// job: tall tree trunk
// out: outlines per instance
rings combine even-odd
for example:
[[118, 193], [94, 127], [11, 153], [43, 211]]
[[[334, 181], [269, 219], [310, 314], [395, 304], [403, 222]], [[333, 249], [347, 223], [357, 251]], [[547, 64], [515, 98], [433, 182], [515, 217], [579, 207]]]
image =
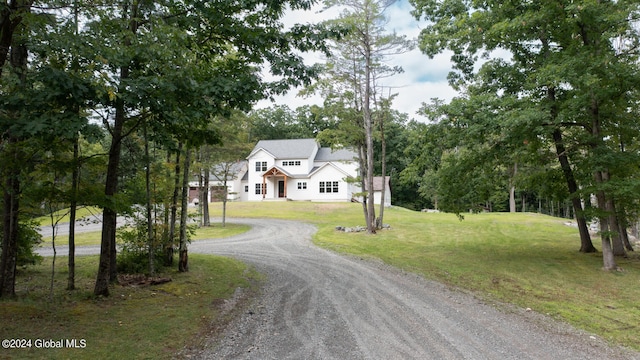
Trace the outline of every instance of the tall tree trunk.
[[77, 136], [74, 140], [73, 149], [73, 160], [74, 164], [72, 172], [71, 197], [69, 218], [68, 253], [68, 269], [67, 290], [75, 290], [75, 228], [77, 205], [77, 196], [79, 184], [80, 169], [79, 156], [79, 139]]
[[[202, 210], [203, 218], [203, 226], [208, 227], [210, 226], [209, 200], [210, 180], [210, 170], [208, 166], [205, 166], [204, 171], [203, 192], [203, 196], [200, 200], [203, 206]], [[226, 188], [226, 176], [225, 181], [224, 197], [223, 199], [225, 207], [226, 208], [227, 193]]]
[[[19, 211], [20, 207], [19, 198], [21, 190], [20, 174], [21, 166], [21, 158], [19, 146], [20, 139], [7, 132], [6, 149], [8, 164], [2, 164], [5, 169], [5, 186], [3, 194], [3, 228], [2, 255], [0, 259], [0, 297], [15, 296], [15, 280], [19, 232]], [[0, 45], [4, 45], [5, 30], [9, 31], [10, 36], [7, 46], [11, 45], [11, 49], [1, 49], [0, 52], [5, 54], [0, 66], [4, 66], [7, 51], [10, 56], [11, 68], [19, 80], [19, 87], [27, 87], [28, 51], [26, 43], [27, 33], [26, 27], [21, 21], [22, 16], [30, 11], [31, 1], [15, 1], [10, 4], [20, 7], [10, 8], [16, 13], [12, 13], [6, 18], [4, 17], [6, 8], [2, 8], [2, 23], [0, 27]], [[14, 32], [18, 34], [19, 41], [13, 38]], [[9, 28], [5, 29], [5, 22], [9, 22]]]
[[0, 298], [5, 297], [15, 297], [15, 278], [17, 258], [18, 242], [18, 230], [19, 197], [20, 187], [18, 160], [17, 139], [13, 138], [9, 138], [8, 143], [8, 153], [11, 163], [6, 170], [5, 179], [5, 185], [3, 195], [3, 225], [2, 254], [0, 262]]
[[169, 241], [165, 249], [165, 265], [170, 267], [173, 263], [174, 245], [176, 224], [177, 222], [177, 204], [180, 192], [181, 160], [181, 154], [183, 146], [180, 142], [176, 153], [176, 157], [174, 179], [174, 189], [171, 204], [171, 215], [169, 227]]
[[[556, 155], [559, 161], [565, 180], [567, 184], [571, 201], [573, 206], [581, 242], [580, 252], [587, 253], [591, 253], [597, 251], [592, 242], [589, 233], [586, 218], [580, 199], [579, 189], [569, 161], [567, 152], [564, 143], [561, 130], [555, 127], [552, 134], [556, 151]], [[551, 118], [556, 121], [557, 115], [556, 91], [554, 87], [550, 87], [547, 91], [547, 96], [551, 104]]]
[[[608, 271], [615, 270], [618, 268], [614, 257], [611, 240], [611, 229], [609, 223], [609, 217], [600, 213], [599, 217], [600, 229], [600, 233], [602, 245], [603, 261], [603, 268]], [[596, 193], [596, 198], [601, 212], [607, 210], [607, 203], [604, 191], [598, 190]], [[603, 181], [601, 172], [596, 171], [594, 175], [597, 184], [602, 184]]]
[[629, 240], [629, 236], [628, 235], [626, 221], [625, 223], [621, 222], [619, 222], [619, 232], [623, 242], [624, 246], [627, 251], [634, 251], [634, 249]]
[[[109, 296], [108, 283], [117, 279], [116, 256], [116, 242], [117, 210], [114, 202], [105, 206], [103, 213], [103, 220], [100, 258], [96, 283], [94, 289], [94, 295]], [[114, 123], [112, 131], [112, 137], [106, 175], [105, 196], [108, 201], [114, 201], [118, 188], [118, 172], [121, 153], [121, 146], [124, 135], [124, 125], [127, 120], [124, 100], [120, 97], [116, 97]], [[125, 3], [123, 11], [123, 19], [129, 18], [129, 31], [132, 36], [136, 34], [138, 27], [138, 1], [134, 0], [131, 4]], [[127, 91], [125, 82], [129, 78], [130, 70], [129, 65], [120, 67], [120, 81], [118, 93], [123, 94]], [[130, 40], [125, 37], [124, 46], [130, 46]]]
[[[79, 184], [80, 178], [81, 164], [79, 160], [79, 134], [75, 134], [73, 141], [73, 162], [69, 221], [68, 248], [68, 267], [67, 290], [75, 290], [75, 227], [78, 197]], [[77, 0], [74, 0], [73, 7], [75, 31], [77, 37], [79, 33], [79, 10]], [[72, 63], [72, 70], [77, 74], [80, 67], [77, 58], [73, 54]], [[73, 112], [79, 116], [81, 115], [80, 106], [74, 106]]]
[[[613, 252], [614, 256], [626, 257], [627, 255], [623, 242], [622, 236], [619, 230], [620, 228], [618, 220], [615, 202], [611, 196], [607, 196], [606, 201], [607, 210], [608, 214], [608, 220]], [[608, 171], [602, 171], [603, 182], [609, 181], [609, 175]]]
[[155, 238], [153, 228], [151, 190], [151, 162], [149, 150], [149, 144], [146, 123], [144, 126], [144, 141], [145, 161], [146, 165], [145, 174], [146, 215], [147, 227], [147, 233], [149, 272], [150, 276], [155, 274], [154, 258], [155, 246], [154, 247]]
[[196, 153], [196, 163], [199, 164], [198, 173], [198, 192], [197, 196], [198, 198], [198, 202], [197, 206], [199, 214], [199, 226], [202, 227], [204, 226], [204, 204], [203, 200], [204, 192], [204, 176], [203, 172], [204, 170], [202, 162], [203, 157], [202, 148]]
[[363, 110], [364, 118], [365, 142], [367, 170], [367, 174], [366, 178], [368, 194], [367, 213], [366, 225], [368, 234], [376, 234], [375, 221], [375, 210], [374, 197], [375, 191], [373, 182], [374, 172], [373, 132], [373, 125], [370, 106], [371, 95], [371, 75], [372, 67], [371, 51], [367, 43], [365, 47], [365, 81], [364, 104]]
[[384, 120], [385, 116], [380, 117], [380, 127], [379, 125], [381, 140], [381, 174], [382, 178], [381, 201], [379, 211], [379, 216], [376, 222], [377, 228], [382, 228], [384, 220], [384, 212], [386, 192], [386, 142], [384, 134]]
[[181, 212], [180, 231], [179, 260], [179, 272], [189, 272], [188, 263], [188, 259], [187, 234], [186, 229], [188, 218], [188, 209], [189, 183], [190, 151], [189, 146], [185, 146], [185, 156], [182, 186]]
[[515, 213], [516, 211], [515, 189], [514, 179], [517, 173], [517, 163], [513, 163], [515, 164], [510, 172], [509, 183], [509, 205], [510, 213]]
[[228, 199], [227, 186], [228, 177], [229, 173], [229, 169], [228, 164], [225, 164], [226, 169], [224, 173], [223, 182], [224, 189], [223, 190], [222, 199], [221, 199], [223, 204], [222, 215], [222, 227], [226, 227], [226, 212]]
[[575, 216], [580, 236], [581, 243], [580, 252], [587, 253], [592, 253], [597, 251], [592, 242], [589, 232], [585, 214], [583, 210], [577, 183], [574, 176], [573, 171], [570, 165], [562, 137], [562, 133], [559, 129], [555, 129], [553, 135], [557, 156], [567, 184], [572, 205], [574, 209]]
[[15, 39], [14, 34], [16, 31], [20, 31], [20, 27], [24, 25], [22, 22], [24, 16], [30, 13], [33, 0], [14, 0], [12, 1], [5, 1], [4, 5], [0, 7], [0, 77], [3, 74], [4, 66], [7, 62], [7, 59], [11, 57], [11, 51]]
[[[99, 296], [109, 296], [109, 282], [116, 280], [117, 272], [115, 266], [115, 245], [117, 221], [117, 213], [114, 202], [115, 202], [114, 196], [117, 192], [118, 182], [118, 171], [120, 159], [123, 126], [125, 121], [124, 106], [121, 100], [115, 100], [120, 104], [116, 106], [116, 113], [115, 120], [112, 132], [112, 140], [109, 152], [109, 158], [107, 166], [105, 189], [105, 196], [111, 203], [103, 208], [103, 214], [102, 233], [100, 255], [97, 278], [94, 289], [94, 295]], [[126, 74], [126, 68], [121, 70]]]
[[[609, 222], [610, 218], [606, 212], [613, 210], [608, 198], [602, 188], [605, 182], [608, 178], [608, 173], [606, 176], [602, 170], [595, 170], [594, 175], [595, 183], [598, 188], [596, 194], [599, 210], [599, 216], [604, 269], [608, 271], [615, 270], [618, 268], [615, 260], [611, 240], [611, 225]], [[597, 100], [593, 98], [591, 106], [591, 117], [592, 145], [591, 143], [592, 150], [597, 150], [600, 145], [602, 138], [599, 110], [599, 106]]]
[[360, 185], [362, 192], [362, 203], [363, 211], [365, 222], [369, 219], [368, 212], [368, 194], [366, 190], [366, 181], [367, 175], [366, 156], [364, 147], [359, 146], [358, 150], [359, 158]]

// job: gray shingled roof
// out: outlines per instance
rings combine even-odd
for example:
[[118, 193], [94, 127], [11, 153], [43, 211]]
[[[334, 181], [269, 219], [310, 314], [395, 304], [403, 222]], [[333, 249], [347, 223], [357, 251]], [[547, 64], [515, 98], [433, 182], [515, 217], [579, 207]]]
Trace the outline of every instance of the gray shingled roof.
[[249, 156], [253, 155], [257, 150], [263, 149], [279, 159], [295, 159], [306, 158], [310, 156], [318, 145], [315, 139], [285, 139], [283, 140], [260, 140], [256, 145]]
[[317, 161], [354, 161], [357, 157], [357, 153], [353, 151], [346, 149], [333, 150], [330, 148], [321, 148], [318, 152], [315, 159]]

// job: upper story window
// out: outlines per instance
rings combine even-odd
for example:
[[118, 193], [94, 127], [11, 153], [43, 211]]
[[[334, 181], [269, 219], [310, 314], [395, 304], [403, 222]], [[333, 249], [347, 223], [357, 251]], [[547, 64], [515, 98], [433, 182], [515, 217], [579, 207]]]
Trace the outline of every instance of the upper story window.
[[265, 161], [257, 161], [255, 165], [255, 171], [259, 172], [262, 171], [264, 171], [263, 172], [267, 170], [267, 162]]
[[282, 166], [299, 166], [301, 165], [301, 161], [299, 160], [295, 161], [284, 161], [282, 162]]

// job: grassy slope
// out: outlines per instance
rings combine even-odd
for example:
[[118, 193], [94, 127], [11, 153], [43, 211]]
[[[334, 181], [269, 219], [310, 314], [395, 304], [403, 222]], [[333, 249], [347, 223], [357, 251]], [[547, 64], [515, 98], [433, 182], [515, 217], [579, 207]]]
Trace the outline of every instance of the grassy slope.
[[[640, 263], [637, 256], [617, 260], [625, 271], [613, 273], [602, 272], [600, 254], [580, 254], [577, 230], [564, 225], [562, 220], [534, 214], [489, 214], [467, 215], [461, 223], [454, 215], [418, 213], [398, 208], [385, 210], [385, 221], [393, 227], [374, 236], [334, 231], [335, 225], [353, 226], [362, 224], [362, 210], [359, 204], [324, 204], [299, 202], [230, 203], [228, 217], [275, 217], [313, 222], [319, 229], [313, 240], [320, 246], [364, 257], [375, 257], [400, 268], [471, 291], [486, 299], [512, 303], [560, 318], [612, 341], [640, 349], [640, 308], [636, 305], [640, 295]], [[107, 299], [94, 299], [91, 295], [97, 261], [96, 257], [78, 258], [78, 291], [70, 292], [63, 290], [66, 283], [66, 258], [58, 258], [55, 300], [47, 302], [50, 263], [20, 271], [18, 287], [21, 299], [0, 301], [0, 335], [15, 338], [82, 338], [87, 340], [87, 349], [1, 350], [0, 358], [108, 358], [127, 354], [127, 358], [172, 358], [176, 350], [186, 345], [196, 345], [201, 337], [193, 336], [207, 330], [211, 321], [220, 321], [214, 305], [229, 297], [237, 287], [248, 287], [257, 276], [243, 265], [231, 260], [217, 257], [190, 255], [191, 272], [184, 274], [168, 272], [175, 280], [159, 287], [139, 288], [114, 287], [112, 296]], [[219, 216], [216, 204], [211, 207], [212, 216]]]
[[[616, 259], [624, 271], [609, 273], [601, 270], [601, 254], [579, 254], [579, 237], [577, 229], [564, 225], [565, 220], [537, 214], [517, 213], [467, 214], [462, 222], [453, 214], [423, 213], [394, 208], [385, 210], [385, 222], [392, 226], [392, 230], [382, 230], [375, 237], [362, 233], [346, 233], [335, 231], [335, 225], [354, 226], [363, 224], [362, 207], [358, 204], [322, 204], [287, 202], [261, 203], [261, 205], [234, 202], [228, 206], [228, 216], [275, 217], [308, 221], [317, 225], [319, 230], [314, 239], [316, 244], [334, 250], [366, 257], [375, 257], [397, 267], [455, 286], [470, 290], [486, 299], [511, 303], [562, 319], [576, 326], [620, 344], [640, 349], [640, 308], [637, 304], [640, 297], [640, 260], [634, 253], [627, 259]], [[599, 238], [593, 237], [594, 244], [599, 248]]]

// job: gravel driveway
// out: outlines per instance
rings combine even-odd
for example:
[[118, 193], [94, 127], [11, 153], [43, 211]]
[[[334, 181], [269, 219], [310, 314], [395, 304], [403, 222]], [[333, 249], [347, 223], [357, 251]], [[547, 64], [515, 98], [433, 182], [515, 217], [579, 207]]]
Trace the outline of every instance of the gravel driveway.
[[[208, 359], [505, 359], [598, 359], [640, 359], [640, 354], [609, 346], [599, 338], [533, 312], [504, 305], [487, 305], [473, 296], [372, 261], [339, 255], [317, 247], [310, 240], [316, 229], [310, 225], [292, 221], [252, 219], [228, 219], [229, 222], [252, 225], [252, 229], [244, 234], [224, 239], [197, 241], [190, 245], [189, 252], [230, 256], [251, 264], [268, 276], [261, 296], [227, 326], [220, 337], [212, 338], [204, 349], [189, 353], [189, 358]], [[78, 248], [78, 254], [99, 253], [99, 246]], [[43, 255], [51, 255], [51, 250], [42, 248], [37, 251]], [[58, 253], [63, 254], [68, 251], [66, 246], [59, 246]]]
[[316, 247], [309, 241], [316, 230], [312, 225], [287, 221], [247, 219], [231, 219], [230, 222], [253, 225], [252, 231], [231, 238], [191, 243], [190, 252], [215, 254], [233, 257], [251, 264], [269, 277], [261, 296], [225, 329], [221, 338], [213, 339], [203, 351], [194, 357], [203, 359], [519, 359], [640, 359], [640, 354], [611, 347], [598, 338], [532, 312], [503, 305], [490, 306], [470, 295], [375, 262], [342, 256]]

